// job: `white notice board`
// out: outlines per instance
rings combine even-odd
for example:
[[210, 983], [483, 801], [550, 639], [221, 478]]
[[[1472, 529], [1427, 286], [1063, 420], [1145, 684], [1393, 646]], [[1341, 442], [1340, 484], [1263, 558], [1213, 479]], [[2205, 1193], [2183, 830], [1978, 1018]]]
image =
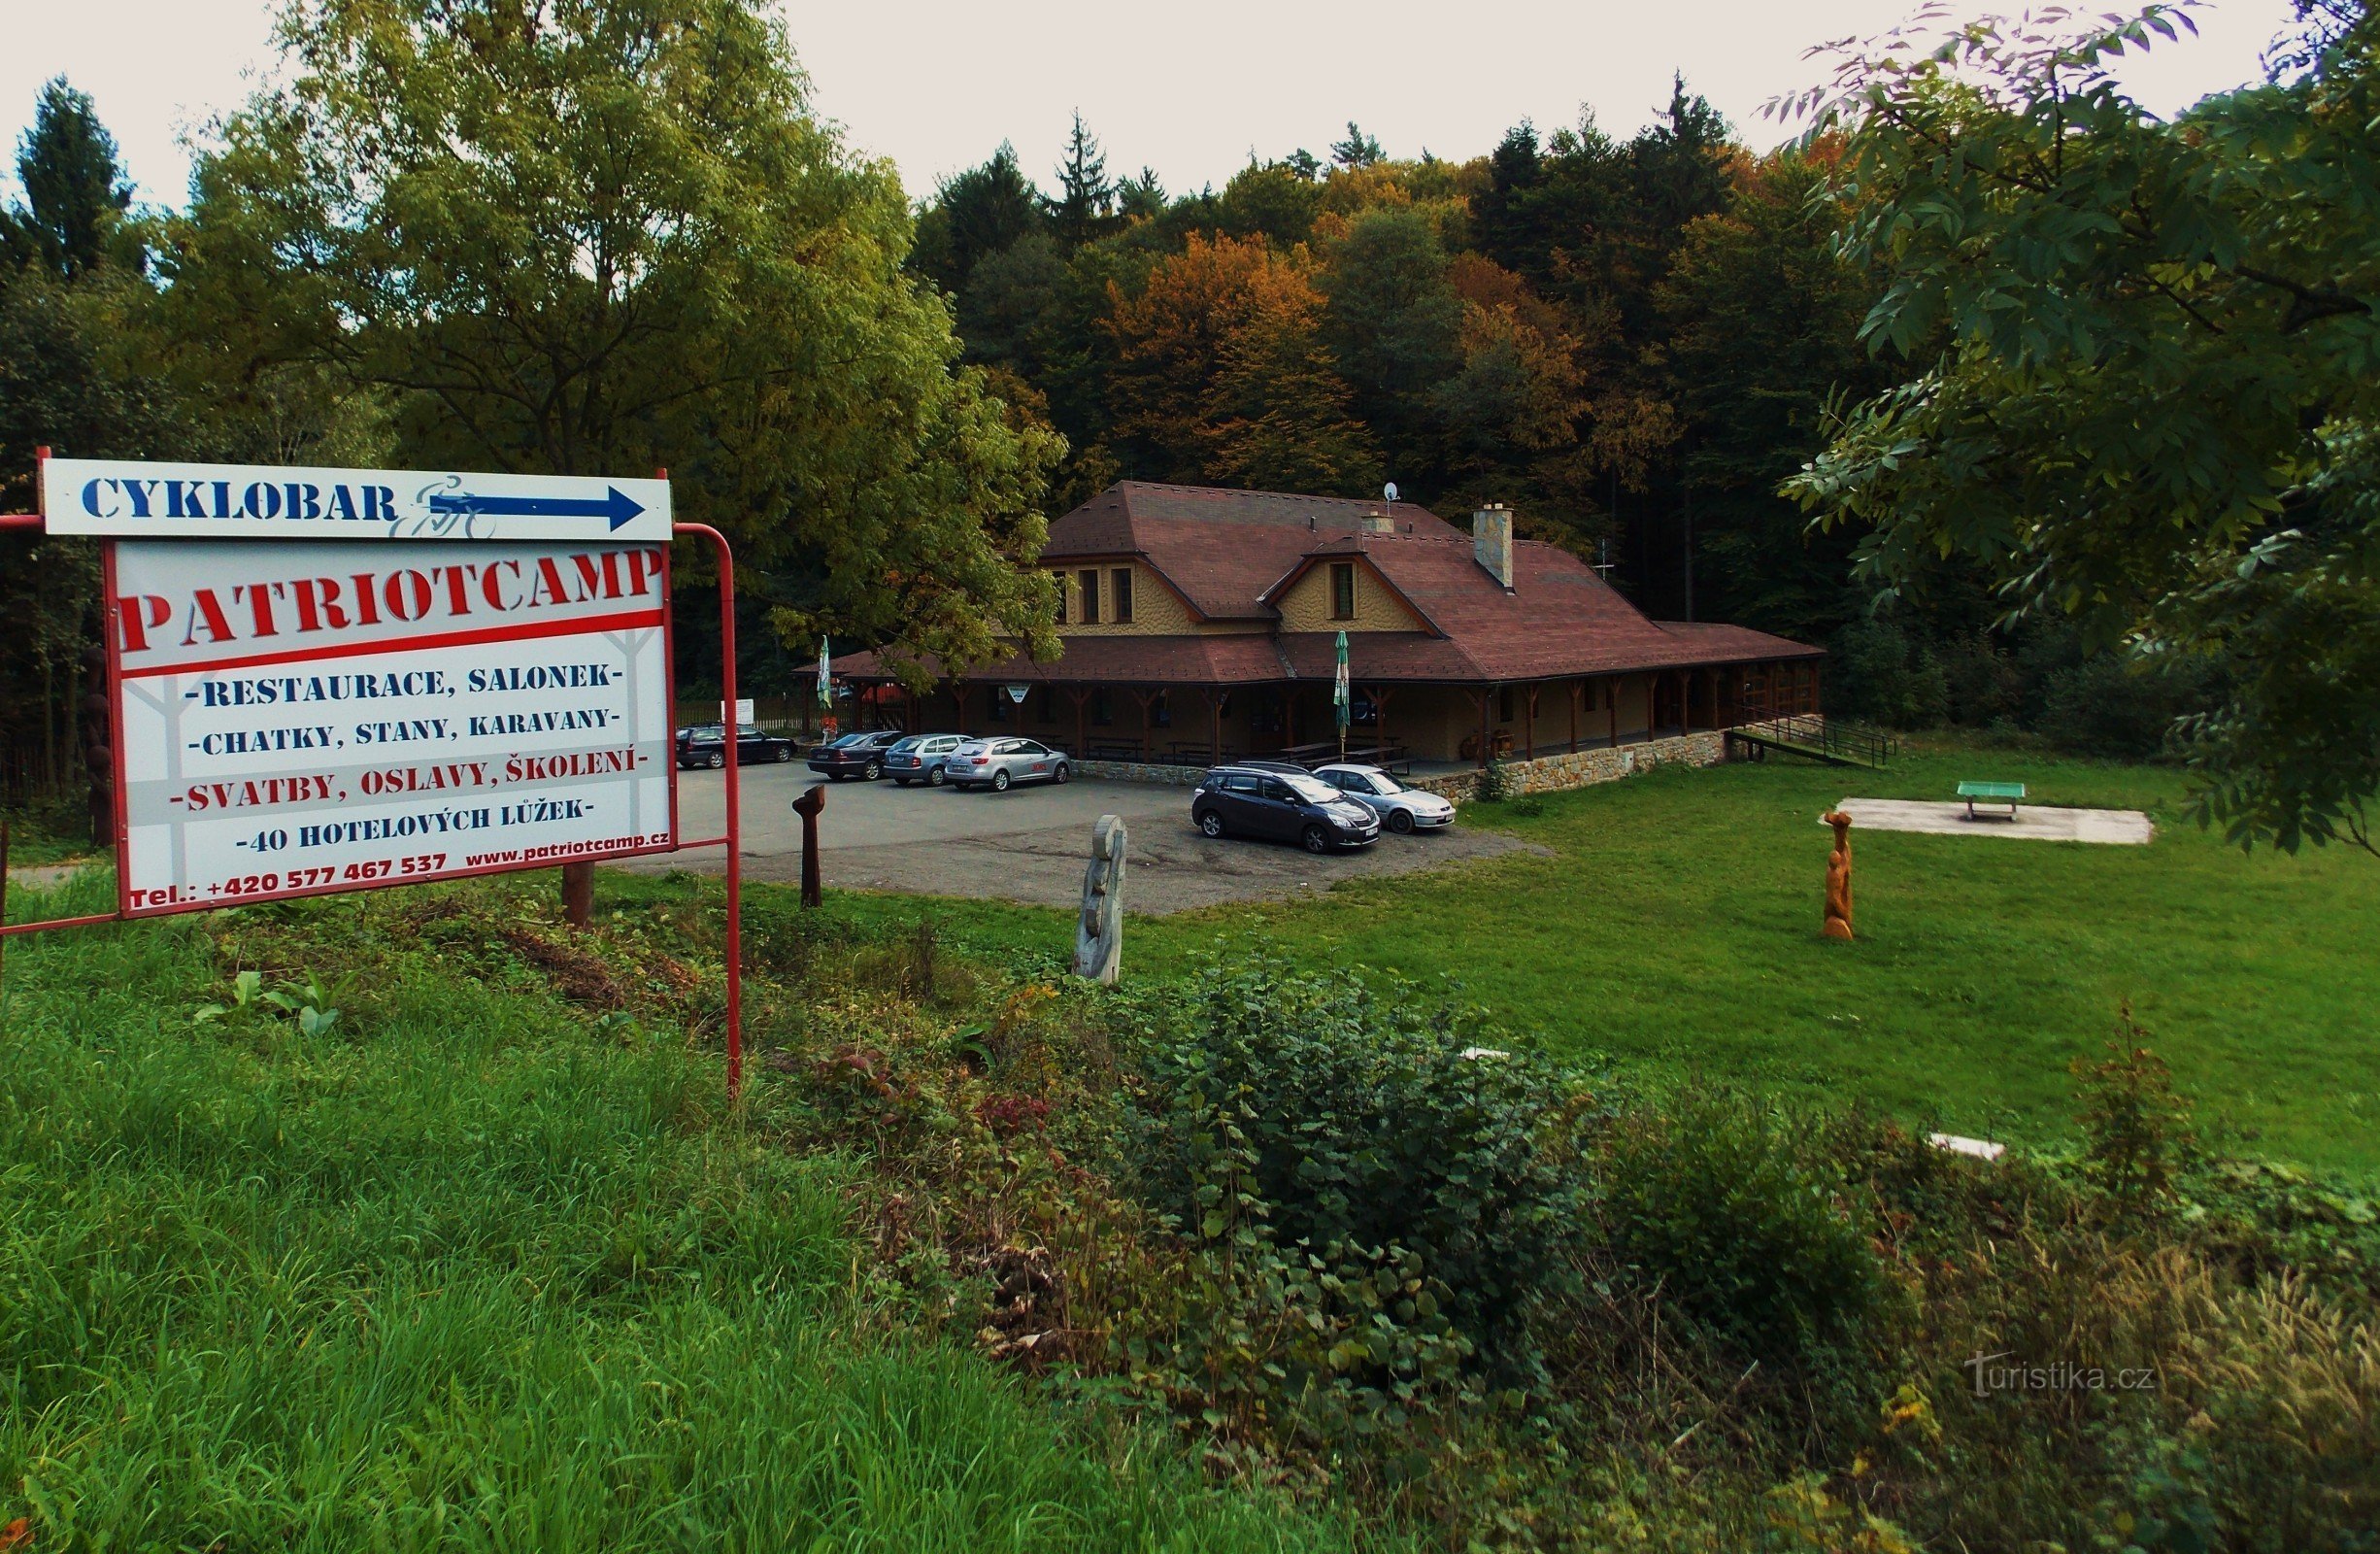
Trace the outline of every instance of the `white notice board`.
[[125, 911], [136, 915], [670, 850], [676, 839], [666, 546], [293, 542], [121, 540], [112, 548], [109, 590]]

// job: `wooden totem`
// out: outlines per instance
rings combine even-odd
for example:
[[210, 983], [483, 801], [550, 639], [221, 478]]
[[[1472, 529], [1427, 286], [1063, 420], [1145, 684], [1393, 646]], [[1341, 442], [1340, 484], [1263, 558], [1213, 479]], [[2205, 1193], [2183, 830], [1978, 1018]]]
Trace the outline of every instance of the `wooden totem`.
[[1126, 848], [1126, 828], [1119, 816], [1103, 815], [1094, 826], [1091, 855], [1085, 875], [1073, 970], [1076, 976], [1112, 986], [1120, 976], [1123, 908], [1122, 899]]
[[1833, 828], [1835, 839], [1827, 863], [1826, 880], [1824, 936], [1843, 940], [1854, 940], [1853, 916], [1852, 856], [1849, 832], [1853, 823], [1851, 816], [1834, 810], [1822, 818]]
[[801, 817], [803, 844], [801, 877], [801, 904], [808, 908], [821, 907], [822, 900], [822, 892], [818, 825], [826, 794], [826, 786], [818, 783], [790, 803], [791, 809]]

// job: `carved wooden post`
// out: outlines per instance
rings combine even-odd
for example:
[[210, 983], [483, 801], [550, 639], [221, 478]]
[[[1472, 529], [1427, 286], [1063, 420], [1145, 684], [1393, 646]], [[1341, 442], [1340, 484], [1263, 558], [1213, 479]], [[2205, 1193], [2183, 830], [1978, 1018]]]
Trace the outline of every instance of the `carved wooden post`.
[[1086, 870], [1073, 970], [1077, 976], [1111, 986], [1119, 979], [1123, 919], [1122, 899], [1127, 837], [1123, 822], [1115, 815], [1102, 815], [1094, 827], [1091, 857]]
[[801, 900], [804, 908], [817, 908], [822, 904], [822, 893], [818, 829], [819, 817], [825, 800], [826, 789], [822, 783], [811, 788], [789, 805], [802, 819], [803, 840]]
[[1852, 816], [1831, 810], [1822, 818], [1834, 828], [1835, 842], [1829, 857], [1827, 871], [1824, 933], [1826, 937], [1849, 941], [1855, 938], [1853, 928], [1852, 856], [1849, 832], [1853, 823]]

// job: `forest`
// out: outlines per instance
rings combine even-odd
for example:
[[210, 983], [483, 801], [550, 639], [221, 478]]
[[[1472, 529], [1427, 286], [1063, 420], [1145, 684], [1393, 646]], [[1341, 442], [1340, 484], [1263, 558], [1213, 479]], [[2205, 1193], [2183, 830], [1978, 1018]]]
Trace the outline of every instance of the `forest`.
[[[19, 197], [0, 214], [0, 506], [25, 511], [36, 447], [65, 454], [611, 474], [669, 469], [681, 517], [719, 524], [737, 547], [743, 681], [765, 693], [793, 692], [821, 638], [973, 664], [1006, 642], [1055, 654], [1052, 583], [1034, 565], [1052, 517], [1121, 477], [1366, 496], [1388, 484], [1446, 514], [1500, 500], [1530, 534], [1572, 548], [1656, 619], [1726, 620], [1827, 647], [1830, 713], [1907, 728], [1959, 725], [2096, 757], [2182, 759], [2241, 841], [2363, 836], [2380, 724], [2330, 711], [2372, 704], [2368, 401], [2373, 375], [2372, 22], [2358, 0], [2307, 0], [2256, 81], [2164, 120], [2128, 97], [2114, 67], [2129, 51], [2188, 46], [2186, 6], [2086, 25], [2056, 16], [1953, 26], [1926, 56], [1901, 33], [1825, 51], [1758, 126], [1730, 125], [1681, 77], [1641, 128], [1519, 123], [1474, 155], [1395, 157], [1356, 122], [1322, 153], [1292, 148], [1192, 193], [1117, 168], [1079, 114], [1062, 162], [1041, 175], [1005, 146], [914, 200], [894, 169], [817, 115], [787, 26], [752, 0], [678, 0], [553, 12], [510, 1], [346, 0], [293, 9], [281, 36], [292, 71], [209, 128], [182, 206], [137, 206], [91, 99], [53, 80], [17, 152]], [[87, 547], [16, 538], [0, 551], [0, 783], [13, 796], [72, 791], [83, 760], [98, 569]], [[697, 697], [718, 644], [695, 608], [679, 635], [682, 684]], [[681, 589], [709, 590], [705, 560], [687, 556]]]
[[910, 268], [953, 299], [959, 337], [1004, 396], [1047, 418], [1068, 441], [1049, 509], [1055, 515], [1121, 478], [1364, 496], [1393, 480], [1402, 494], [1455, 517], [1489, 500], [1515, 507], [1525, 533], [1572, 548], [1656, 619], [1729, 621], [1831, 648], [1830, 710], [1911, 728], [1954, 723], [2036, 732], [2090, 755], [2155, 756], [2173, 718], [2208, 698], [2203, 672], [2140, 677], [2058, 625], [2008, 625], [1979, 568], [1938, 564], [1887, 598], [1854, 575], [1855, 527], [1821, 533], [1780, 487], [1827, 443], [1829, 407], [1892, 387], [1907, 363], [1873, 351], [1861, 327], [1885, 282], [1841, 253], [1844, 208], [1828, 189], [1843, 146], [1828, 135], [1760, 153], [1680, 77], [1652, 121], [1623, 139], [1588, 115], [1547, 134], [1524, 120], [1484, 155], [1395, 160], [1356, 122], [1322, 156], [1303, 149], [1246, 166], [1222, 188], [1169, 196], [1154, 169], [1123, 177], [1081, 116], [1045, 187], [1004, 143], [982, 164], [941, 182], [922, 209]]

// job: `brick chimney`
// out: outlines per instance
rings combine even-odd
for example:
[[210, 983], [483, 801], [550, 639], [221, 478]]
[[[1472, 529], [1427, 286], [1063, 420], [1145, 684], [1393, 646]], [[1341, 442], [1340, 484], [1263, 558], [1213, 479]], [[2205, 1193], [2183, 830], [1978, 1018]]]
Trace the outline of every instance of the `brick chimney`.
[[1360, 528], [1364, 533], [1390, 533], [1394, 531], [1394, 520], [1385, 509], [1374, 509], [1366, 512], [1362, 518]]
[[1514, 591], [1514, 546], [1512, 513], [1501, 504], [1491, 504], [1473, 513], [1474, 558], [1509, 592]]

